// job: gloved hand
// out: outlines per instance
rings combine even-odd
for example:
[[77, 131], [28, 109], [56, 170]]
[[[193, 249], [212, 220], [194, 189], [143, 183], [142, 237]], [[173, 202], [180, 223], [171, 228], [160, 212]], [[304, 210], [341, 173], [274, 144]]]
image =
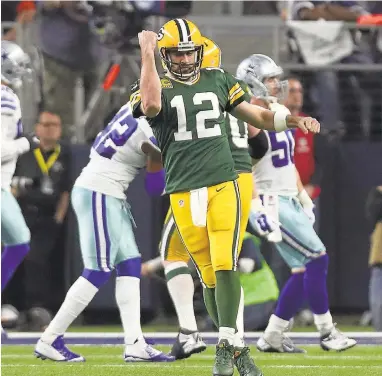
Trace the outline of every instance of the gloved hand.
[[316, 223], [315, 222], [315, 218], [314, 209], [315, 206], [313, 202], [307, 193], [304, 188], [297, 196], [302, 206], [305, 213], [308, 217], [312, 224]]
[[272, 217], [267, 214], [263, 205], [259, 197], [256, 198], [251, 201], [251, 210], [249, 218], [249, 222], [252, 227], [254, 231], [258, 236], [265, 237], [277, 230], [278, 230], [279, 226], [272, 218]]
[[33, 134], [24, 134], [20, 137], [23, 137], [27, 139], [30, 144], [30, 150], [33, 150], [39, 147], [40, 145], [40, 141], [36, 135], [32, 133]]

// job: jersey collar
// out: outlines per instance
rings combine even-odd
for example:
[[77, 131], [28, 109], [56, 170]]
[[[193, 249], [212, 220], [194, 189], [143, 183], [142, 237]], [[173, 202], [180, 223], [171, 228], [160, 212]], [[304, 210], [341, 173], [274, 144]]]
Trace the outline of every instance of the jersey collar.
[[185, 85], [190, 86], [198, 82], [200, 78], [200, 70], [199, 72], [195, 78], [190, 81], [184, 81], [176, 79], [171, 73], [167, 72], [165, 73], [165, 77], [166, 76], [172, 80]]

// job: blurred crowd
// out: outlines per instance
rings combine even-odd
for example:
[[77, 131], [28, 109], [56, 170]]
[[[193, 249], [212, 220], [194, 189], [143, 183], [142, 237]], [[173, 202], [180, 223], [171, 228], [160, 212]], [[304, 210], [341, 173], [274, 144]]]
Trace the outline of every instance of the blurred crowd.
[[[304, 82], [305, 112], [318, 118], [327, 132], [333, 132], [350, 140], [360, 140], [366, 137], [376, 142], [382, 140], [382, 78], [381, 69], [382, 57], [382, 29], [375, 28], [381, 21], [381, 2], [375, 1], [245, 1], [242, 5], [242, 14], [256, 16], [264, 14], [279, 15], [287, 27], [285, 33], [288, 52], [288, 61], [305, 65], [308, 69], [291, 71]], [[135, 50], [134, 41], [137, 32], [147, 25], [147, 13], [142, 13], [136, 8], [113, 8], [110, 1], [2, 1], [2, 21], [14, 21], [21, 27], [3, 27], [3, 39], [17, 40], [17, 32], [31, 32], [35, 37], [33, 41], [39, 52], [35, 59], [41, 60], [42, 90], [40, 107], [61, 116], [64, 137], [74, 142], [79, 120], [96, 88], [100, 88], [109, 64], [117, 51], [129, 54]], [[86, 140], [92, 140], [103, 125], [103, 121], [109, 114], [110, 108], [120, 106], [107, 98], [96, 105], [103, 115], [94, 118], [91, 129], [85, 130]], [[188, 15], [199, 2], [168, 2], [179, 7], [170, 11], [180, 17]], [[343, 28], [343, 22], [367, 26], [363, 29]], [[124, 101], [129, 97], [126, 88], [122, 88], [123, 96], [117, 100]], [[329, 69], [339, 64], [346, 67], [339, 69]], [[224, 55], [230, 53], [223, 50], [223, 65]], [[229, 5], [222, 2], [223, 9]], [[130, 82], [137, 78], [132, 75]], [[118, 2], [125, 4], [138, 2]], [[27, 51], [29, 46], [23, 46]]]
[[[134, 49], [134, 35], [145, 26], [146, 15], [142, 17], [136, 8], [124, 10], [128, 16], [121, 19], [119, 11], [112, 22], [107, 22], [114, 12], [94, 15], [95, 3], [112, 3], [108, 2], [64, 1], [1, 1], [1, 22], [15, 22], [15, 26], [2, 26], [2, 40], [25, 40], [25, 30], [33, 31], [33, 42], [39, 52], [32, 57], [32, 63], [40, 68], [41, 86], [41, 99], [37, 105], [34, 131], [40, 138], [40, 159], [32, 151], [25, 154], [18, 160], [12, 191], [19, 203], [31, 233], [31, 251], [18, 272], [23, 277], [13, 279], [21, 282], [11, 284], [5, 296], [10, 301], [16, 301], [20, 309], [29, 310], [37, 307], [54, 311], [62, 299], [65, 227], [73, 175], [69, 142], [77, 142], [76, 133], [80, 111], [85, 109], [96, 89], [100, 90], [106, 71], [116, 50], [124, 52]], [[293, 115], [307, 113], [316, 117], [322, 122], [323, 136], [315, 137], [296, 132], [295, 162], [306, 190], [313, 200], [319, 201], [321, 172], [317, 145], [322, 137], [332, 136], [336, 139], [382, 141], [382, 29], [372, 28], [381, 22], [382, 2], [374, 1], [244, 1], [242, 10], [245, 15], [279, 14], [285, 25], [289, 62], [303, 64], [310, 69], [290, 70], [288, 94], [285, 104]], [[381, 295], [382, 241], [382, 220], [380, 211], [372, 217], [374, 228], [370, 258], [372, 273], [370, 300], [373, 313], [377, 318], [382, 309]], [[85, 140], [89, 143], [121, 104], [109, 98], [100, 104], [102, 116], [96, 117], [91, 130], [85, 132]], [[187, 16], [198, 2], [185, 3], [183, 8], [176, 2], [176, 16]], [[250, 273], [261, 270], [266, 263], [255, 251], [254, 264]], [[369, 25], [367, 29], [347, 29], [340, 25], [341, 21]], [[318, 39], [317, 31], [325, 21], [339, 21], [327, 28]], [[374, 190], [373, 207], [380, 205], [381, 188]], [[347, 64], [347, 69], [332, 69], [330, 65]], [[118, 102], [129, 99], [126, 87]], [[119, 41], [128, 35], [129, 44], [122, 46]], [[246, 244], [251, 249], [256, 242], [251, 237]], [[82, 97], [74, 93], [80, 82]], [[382, 331], [382, 324], [374, 319], [376, 327]], [[306, 26], [296, 21], [307, 21]], [[128, 26], [122, 23], [128, 19]]]

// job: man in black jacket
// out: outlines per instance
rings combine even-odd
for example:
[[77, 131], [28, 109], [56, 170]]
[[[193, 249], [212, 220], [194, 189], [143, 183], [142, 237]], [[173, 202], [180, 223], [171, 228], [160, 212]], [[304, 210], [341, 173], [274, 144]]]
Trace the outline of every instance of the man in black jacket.
[[63, 249], [62, 245], [63, 225], [69, 205], [69, 193], [71, 189], [70, 168], [70, 151], [67, 146], [60, 144], [59, 140], [61, 136], [61, 121], [58, 115], [48, 112], [41, 112], [35, 131], [40, 140], [40, 147], [23, 155], [18, 161], [15, 174], [12, 182], [13, 192], [19, 203], [27, 224], [31, 231], [31, 250], [24, 262], [24, 282], [26, 297], [26, 308], [41, 307], [50, 309], [54, 307], [56, 293], [62, 284], [62, 271]]

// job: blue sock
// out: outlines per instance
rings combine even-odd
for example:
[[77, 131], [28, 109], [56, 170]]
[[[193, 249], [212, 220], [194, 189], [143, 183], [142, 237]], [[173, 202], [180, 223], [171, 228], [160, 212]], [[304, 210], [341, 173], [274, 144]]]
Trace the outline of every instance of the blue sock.
[[303, 304], [305, 299], [304, 292], [304, 273], [293, 273], [284, 286], [280, 294], [275, 312], [276, 316], [284, 320], [288, 321], [296, 314]]
[[306, 266], [306, 270], [305, 274], [304, 283], [305, 295], [309, 303], [310, 308], [314, 314], [323, 314], [329, 311], [329, 307], [328, 296], [326, 282], [328, 266], [328, 255], [326, 254], [310, 262]]
[[5, 245], [1, 257], [1, 291], [3, 292], [4, 288], [5, 288], [12, 277], [17, 268], [21, 263], [27, 254], [29, 252], [30, 248], [28, 243], [24, 244], [12, 245]]

